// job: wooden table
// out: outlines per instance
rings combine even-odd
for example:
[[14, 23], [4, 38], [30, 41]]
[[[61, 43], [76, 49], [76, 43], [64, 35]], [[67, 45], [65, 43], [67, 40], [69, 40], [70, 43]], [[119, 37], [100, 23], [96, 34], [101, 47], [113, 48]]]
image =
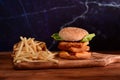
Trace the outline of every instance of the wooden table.
[[[17, 70], [13, 69], [12, 61], [11, 59], [11, 55], [10, 57], [11, 52], [0, 52], [0, 80], [120, 80], [120, 63], [117, 63], [111, 64], [105, 67], [98, 67], [84, 68], [80, 68], [64, 69], [49, 69], [33, 70]], [[120, 52], [109, 52], [112, 54], [120, 53]]]

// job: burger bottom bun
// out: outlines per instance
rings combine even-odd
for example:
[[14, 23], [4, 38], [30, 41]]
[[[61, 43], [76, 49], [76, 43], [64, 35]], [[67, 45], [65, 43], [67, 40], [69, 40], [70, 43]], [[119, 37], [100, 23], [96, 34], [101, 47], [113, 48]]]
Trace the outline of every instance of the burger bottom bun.
[[73, 60], [80, 59], [90, 59], [91, 57], [91, 52], [85, 52], [75, 53], [75, 55], [72, 55], [67, 52], [68, 51], [60, 51], [59, 53], [59, 57], [65, 59], [69, 59]]

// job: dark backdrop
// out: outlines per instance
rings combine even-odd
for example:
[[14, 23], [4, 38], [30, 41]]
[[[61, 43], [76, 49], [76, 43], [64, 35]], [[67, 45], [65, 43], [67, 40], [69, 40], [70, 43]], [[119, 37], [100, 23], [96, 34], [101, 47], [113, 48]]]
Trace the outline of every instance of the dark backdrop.
[[51, 50], [56, 50], [57, 48], [57, 42], [53, 40], [50, 36], [54, 33], [59, 31], [62, 28], [68, 26], [74, 26], [83, 28], [89, 31], [89, 33], [95, 33], [96, 37], [90, 42], [91, 50], [120, 50], [120, 46], [119, 48], [120, 42], [120, 0], [0, 0], [0, 51], [11, 51], [14, 44], [20, 40], [19, 38], [20, 36], [29, 37], [33, 37], [37, 40], [45, 41], [47, 45], [47, 47]]

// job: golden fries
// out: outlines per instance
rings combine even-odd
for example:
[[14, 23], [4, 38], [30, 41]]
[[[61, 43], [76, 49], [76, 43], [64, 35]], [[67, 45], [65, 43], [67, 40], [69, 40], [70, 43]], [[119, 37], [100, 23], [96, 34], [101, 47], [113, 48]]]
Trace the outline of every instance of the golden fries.
[[33, 38], [28, 38], [28, 39], [25, 37], [20, 37], [21, 41], [14, 45], [13, 48], [14, 58], [14, 62], [18, 63], [19, 62], [23, 61], [32, 62], [46, 62], [47, 61], [58, 62], [58, 60], [54, 59], [56, 54], [51, 53], [47, 48], [45, 42], [35, 41], [35, 39]]

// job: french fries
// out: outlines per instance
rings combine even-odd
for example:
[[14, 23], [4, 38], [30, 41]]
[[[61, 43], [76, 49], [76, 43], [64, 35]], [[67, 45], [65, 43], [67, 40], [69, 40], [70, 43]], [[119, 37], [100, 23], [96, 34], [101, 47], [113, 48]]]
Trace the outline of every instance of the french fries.
[[21, 41], [17, 43], [13, 46], [13, 54], [14, 52], [13, 62], [18, 63], [23, 61], [32, 62], [45, 62], [49, 61], [56, 62], [57, 64], [58, 60], [54, 59], [56, 54], [55, 52], [54, 54], [47, 49], [45, 42], [35, 41], [35, 39], [33, 38], [28, 38], [28, 39], [25, 37], [20, 37]]

